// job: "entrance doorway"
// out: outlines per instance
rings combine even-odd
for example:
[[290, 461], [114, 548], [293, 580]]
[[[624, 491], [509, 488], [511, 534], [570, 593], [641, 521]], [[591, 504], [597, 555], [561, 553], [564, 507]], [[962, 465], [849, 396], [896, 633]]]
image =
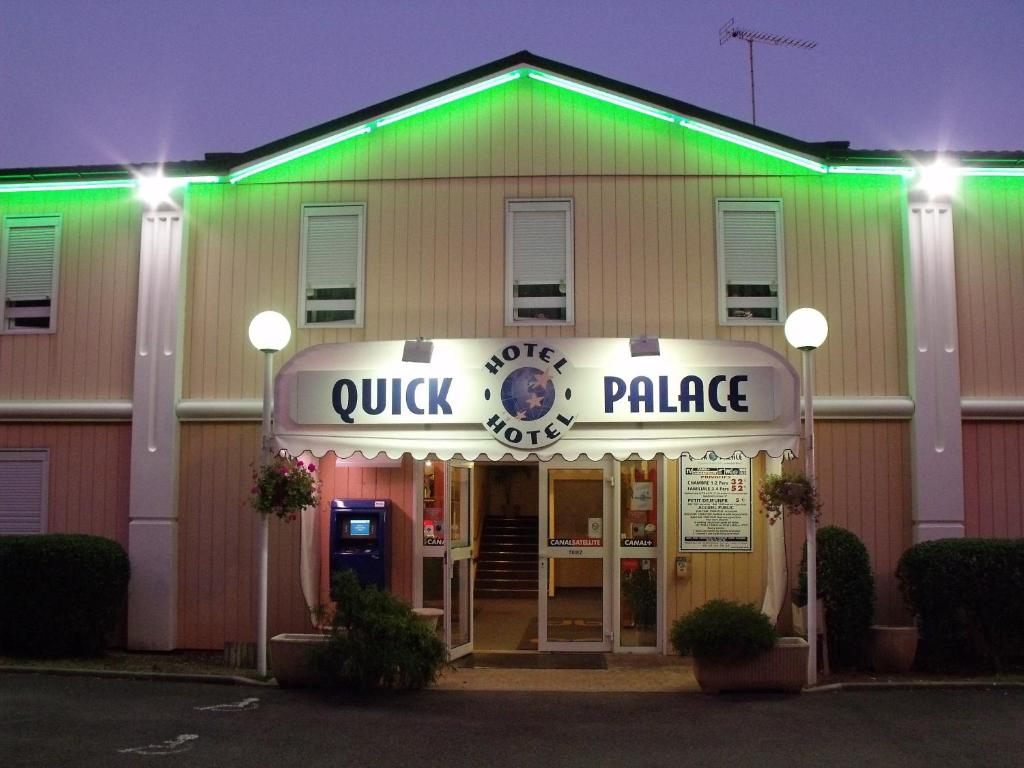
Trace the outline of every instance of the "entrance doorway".
[[446, 636], [453, 657], [474, 651], [598, 651], [657, 652], [660, 648], [659, 594], [663, 576], [658, 555], [662, 510], [658, 462], [631, 460], [619, 462], [609, 457], [601, 461], [491, 462], [423, 462], [423, 499], [417, 543], [414, 592], [425, 606], [444, 608]]

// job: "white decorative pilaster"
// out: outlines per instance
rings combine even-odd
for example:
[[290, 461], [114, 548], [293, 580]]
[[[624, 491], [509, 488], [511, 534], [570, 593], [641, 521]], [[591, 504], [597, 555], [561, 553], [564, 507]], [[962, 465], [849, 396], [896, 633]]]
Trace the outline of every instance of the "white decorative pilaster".
[[179, 431], [175, 408], [180, 395], [181, 365], [181, 291], [184, 284], [182, 254], [183, 215], [180, 210], [142, 213], [136, 344], [132, 414], [129, 541], [131, 568], [128, 607], [128, 646], [133, 649], [172, 650], [177, 644], [178, 477]]
[[917, 201], [912, 192], [908, 208], [909, 250], [906, 267], [909, 388], [915, 404], [911, 432], [911, 453], [913, 542], [964, 536], [964, 494], [959, 346], [957, 319], [952, 207], [949, 201]]

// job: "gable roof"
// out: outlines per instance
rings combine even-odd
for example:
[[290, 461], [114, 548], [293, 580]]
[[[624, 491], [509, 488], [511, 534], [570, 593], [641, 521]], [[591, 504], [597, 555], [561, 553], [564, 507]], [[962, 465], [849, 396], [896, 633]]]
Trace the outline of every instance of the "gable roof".
[[954, 152], [851, 149], [846, 141], [808, 142], [523, 50], [448, 78], [242, 152], [207, 153], [203, 160], [143, 164], [0, 169], [0, 192], [14, 182], [19, 187], [38, 184], [77, 184], [84, 188], [122, 181], [129, 187], [138, 176], [162, 169], [165, 174], [197, 181], [235, 181], [313, 151], [371, 131], [401, 117], [403, 112], [411, 113], [450, 101], [525, 75], [654, 116], [823, 172], [911, 175], [915, 166], [930, 162], [941, 156], [957, 158], [963, 173], [985, 175], [1024, 175], [1024, 152]]

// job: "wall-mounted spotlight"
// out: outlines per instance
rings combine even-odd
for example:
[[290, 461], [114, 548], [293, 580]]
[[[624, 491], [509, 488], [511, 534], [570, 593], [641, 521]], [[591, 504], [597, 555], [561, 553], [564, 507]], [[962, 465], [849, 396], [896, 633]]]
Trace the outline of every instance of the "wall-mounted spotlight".
[[405, 341], [403, 350], [402, 359], [405, 362], [422, 363], [430, 363], [432, 358], [433, 346], [433, 341], [424, 341], [423, 337], [419, 337], [416, 341], [409, 340]]
[[660, 356], [660, 343], [658, 338], [643, 335], [638, 337], [634, 337], [629, 340], [631, 357], [650, 356]]
[[918, 168], [918, 179], [916, 189], [923, 191], [930, 200], [943, 199], [947, 200], [953, 197], [957, 190], [959, 182], [959, 170], [940, 158], [931, 165]]

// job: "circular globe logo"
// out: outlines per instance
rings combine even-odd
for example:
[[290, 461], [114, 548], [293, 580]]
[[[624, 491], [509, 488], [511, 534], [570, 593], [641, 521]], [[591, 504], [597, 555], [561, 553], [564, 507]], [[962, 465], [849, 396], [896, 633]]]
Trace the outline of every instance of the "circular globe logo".
[[511, 372], [502, 383], [500, 394], [501, 403], [510, 415], [521, 421], [532, 421], [542, 418], [550, 411], [555, 399], [555, 387], [550, 374], [533, 367], [525, 366]]
[[576, 402], [573, 398], [574, 370], [569, 360], [554, 347], [543, 341], [517, 340], [497, 350], [482, 366], [486, 372], [482, 395], [484, 402], [489, 402], [483, 424], [500, 443], [527, 451], [543, 448], [557, 441], [575, 423], [577, 412]]

